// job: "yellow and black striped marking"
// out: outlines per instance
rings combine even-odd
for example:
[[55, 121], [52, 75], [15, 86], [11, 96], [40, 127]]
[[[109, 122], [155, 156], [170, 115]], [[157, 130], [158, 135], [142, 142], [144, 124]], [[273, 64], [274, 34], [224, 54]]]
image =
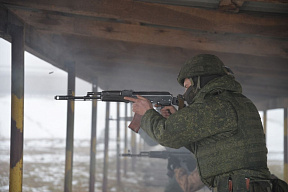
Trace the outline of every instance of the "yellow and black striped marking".
[[284, 179], [288, 184], [288, 121], [287, 116], [288, 116], [287, 112], [287, 108], [284, 108]]

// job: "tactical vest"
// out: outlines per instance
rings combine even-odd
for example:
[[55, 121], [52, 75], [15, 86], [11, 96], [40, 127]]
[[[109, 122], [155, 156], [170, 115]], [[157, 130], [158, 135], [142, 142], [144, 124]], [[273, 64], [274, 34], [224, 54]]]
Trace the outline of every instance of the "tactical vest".
[[[251, 101], [240, 93], [235, 93], [228, 91], [224, 91], [216, 96], [220, 99], [228, 102], [233, 106], [235, 110], [230, 112], [236, 113], [238, 120], [237, 124], [238, 126], [236, 130], [232, 133], [231, 132], [218, 134], [206, 139], [206, 138], [192, 144], [188, 147], [195, 155], [197, 159], [199, 173], [204, 183], [209, 186], [213, 186], [213, 181], [215, 176], [243, 169], [252, 170], [264, 170], [269, 173], [267, 166], [267, 151], [265, 138], [260, 117], [257, 109]], [[211, 127], [207, 127], [207, 129], [211, 129]], [[251, 177], [248, 174], [247, 177]]]

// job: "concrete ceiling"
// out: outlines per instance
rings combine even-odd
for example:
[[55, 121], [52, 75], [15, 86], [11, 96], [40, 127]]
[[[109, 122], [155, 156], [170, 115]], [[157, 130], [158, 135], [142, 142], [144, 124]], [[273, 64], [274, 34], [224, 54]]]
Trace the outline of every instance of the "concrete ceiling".
[[8, 30], [10, 24], [25, 26], [25, 49], [35, 55], [66, 71], [70, 64], [76, 64], [76, 75], [81, 78], [90, 82], [97, 77], [99, 86], [103, 89], [115, 90], [130, 89], [137, 91], [168, 91], [175, 95], [184, 91], [176, 82], [178, 72], [185, 60], [199, 53], [210, 53], [215, 54], [222, 59], [224, 63], [234, 71], [236, 79], [242, 84], [244, 94], [255, 102], [259, 110], [283, 107], [288, 107], [288, 0], [282, 0], [164, 0], [71, 0], [0, 0], [0, 36], [11, 42]]

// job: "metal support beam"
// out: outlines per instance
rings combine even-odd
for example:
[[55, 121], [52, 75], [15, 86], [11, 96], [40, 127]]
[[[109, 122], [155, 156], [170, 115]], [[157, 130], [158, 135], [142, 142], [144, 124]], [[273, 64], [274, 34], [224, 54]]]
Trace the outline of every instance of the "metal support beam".
[[[131, 152], [132, 154], [136, 154], [137, 153], [136, 150], [136, 133], [132, 131], [131, 132]], [[135, 157], [131, 157], [131, 168], [133, 173], [135, 170], [136, 163], [136, 159]], [[132, 111], [131, 109], [131, 115], [129, 116], [132, 116]], [[132, 110], [132, 105], [131, 108]]]
[[288, 184], [288, 115], [287, 108], [284, 108], [284, 179]]
[[[127, 131], [128, 127], [127, 129], [128, 125], [127, 121], [128, 113], [128, 103], [125, 103], [125, 131], [124, 146], [124, 152], [127, 153], [128, 153], [128, 148], [127, 143], [128, 145], [127, 140]], [[127, 176], [127, 159], [125, 156], [124, 161], [124, 176]]]
[[10, 173], [9, 192], [22, 192], [23, 168], [23, 147], [24, 115], [24, 40], [25, 36], [24, 31], [24, 26], [9, 25], [9, 32], [11, 33], [12, 41], [12, 72], [11, 95], [11, 131], [10, 164]]
[[[65, 171], [65, 175], [64, 192], [72, 192], [72, 180], [73, 160], [73, 152], [74, 132], [74, 100], [68, 100], [67, 103], [67, 123], [66, 144], [66, 152]], [[67, 65], [68, 69], [68, 94], [73, 94], [71, 95], [75, 96], [75, 64], [73, 63], [69, 63], [71, 64]]]
[[[120, 160], [120, 104], [121, 103], [117, 102], [117, 147], [116, 145], [117, 149], [117, 187], [119, 190], [121, 178], [120, 171], [121, 167]], [[119, 191], [118, 189], [117, 191]]]
[[[96, 152], [97, 128], [97, 101], [98, 100], [94, 99], [92, 101], [92, 115], [91, 132], [90, 157], [90, 171], [89, 188], [89, 192], [94, 192], [95, 190], [95, 172], [96, 158], [95, 160]], [[93, 92], [97, 92], [98, 90], [97, 82], [95, 79], [92, 85], [92, 90]]]
[[106, 102], [106, 115], [105, 128], [105, 132], [104, 149], [104, 158], [103, 175], [102, 190], [103, 192], [107, 192], [107, 183], [108, 165], [108, 158], [109, 140], [109, 124], [110, 118], [109, 120], [110, 112], [110, 102]]

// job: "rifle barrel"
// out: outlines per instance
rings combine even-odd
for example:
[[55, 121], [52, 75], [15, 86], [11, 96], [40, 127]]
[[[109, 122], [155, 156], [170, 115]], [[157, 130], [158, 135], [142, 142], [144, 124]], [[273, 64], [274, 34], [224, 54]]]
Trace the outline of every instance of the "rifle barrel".
[[121, 156], [128, 157], [142, 157], [159, 158], [166, 159], [170, 157], [171, 156], [191, 156], [191, 153], [189, 152], [177, 152], [161, 151], [143, 151], [145, 152], [141, 152], [138, 154], [125, 153], [121, 154]]
[[85, 100], [83, 101], [88, 100], [97, 99], [101, 99], [101, 92], [88, 92], [86, 96], [74, 96], [69, 94], [67, 95], [57, 95], [54, 97], [56, 101], [57, 100]]

